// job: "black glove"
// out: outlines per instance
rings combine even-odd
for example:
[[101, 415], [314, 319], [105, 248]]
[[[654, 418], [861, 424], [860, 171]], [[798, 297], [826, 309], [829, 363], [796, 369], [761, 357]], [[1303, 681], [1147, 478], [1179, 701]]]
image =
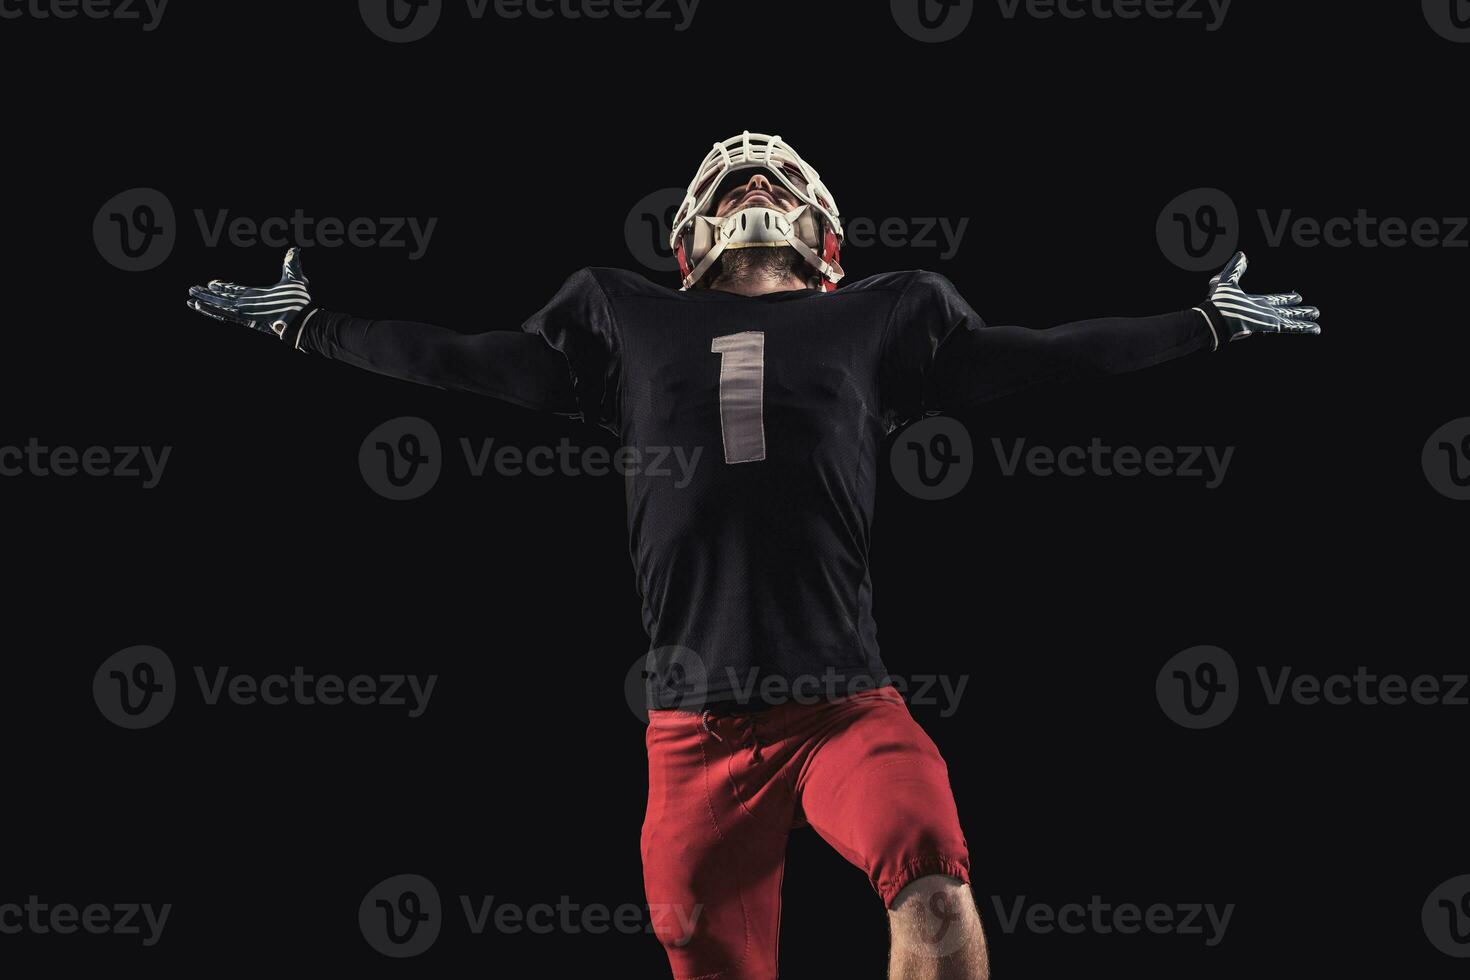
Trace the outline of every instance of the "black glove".
[[303, 312], [312, 304], [298, 249], [292, 248], [286, 253], [281, 280], [276, 285], [265, 287], [245, 287], [215, 279], [206, 286], [195, 286], [190, 289], [188, 307], [220, 321], [241, 324], [295, 343], [299, 338], [298, 319], [304, 327]]
[[1216, 335], [1217, 343], [1222, 340], [1236, 340], [1258, 333], [1299, 334], [1320, 334], [1321, 328], [1317, 322], [1320, 312], [1316, 307], [1301, 306], [1302, 296], [1294, 292], [1266, 295], [1247, 294], [1240, 287], [1240, 280], [1249, 265], [1244, 252], [1236, 252], [1223, 271], [1211, 280], [1209, 297], [1202, 310]]

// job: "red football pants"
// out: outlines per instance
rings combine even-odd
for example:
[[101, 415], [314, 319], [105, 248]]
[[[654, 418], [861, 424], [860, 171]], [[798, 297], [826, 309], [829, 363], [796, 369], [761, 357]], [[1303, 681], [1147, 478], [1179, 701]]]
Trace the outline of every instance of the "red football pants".
[[906, 885], [923, 875], [944, 874], [969, 883], [968, 851], [959, 824], [945, 762], [893, 687], [887, 687], [820, 704], [783, 704], [755, 714], [717, 717], [678, 710], [652, 711], [646, 737], [649, 763], [649, 797], [641, 841], [646, 894], [656, 934], [667, 950], [676, 980], [768, 980], [777, 976], [779, 916], [787, 837], [792, 828], [809, 825], [851, 863], [863, 869], [888, 908]]

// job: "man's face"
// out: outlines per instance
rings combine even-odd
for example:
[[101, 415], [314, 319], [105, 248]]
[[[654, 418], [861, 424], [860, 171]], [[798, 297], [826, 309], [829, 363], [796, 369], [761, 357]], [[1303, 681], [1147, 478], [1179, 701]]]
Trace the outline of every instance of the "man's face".
[[784, 213], [792, 210], [800, 205], [801, 201], [782, 184], [757, 171], [751, 174], [748, 180], [732, 187], [718, 199], [715, 216], [721, 218], [750, 207], [763, 207], [776, 209]]

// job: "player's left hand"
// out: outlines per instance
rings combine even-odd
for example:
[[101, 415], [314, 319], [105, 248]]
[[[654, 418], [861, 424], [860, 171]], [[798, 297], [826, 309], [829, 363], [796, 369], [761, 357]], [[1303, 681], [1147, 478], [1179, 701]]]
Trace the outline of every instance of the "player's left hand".
[[265, 287], [246, 287], [216, 279], [205, 286], [195, 286], [190, 289], [187, 304], [191, 309], [217, 320], [239, 324], [286, 339], [286, 332], [310, 304], [309, 283], [302, 268], [299, 249], [291, 248], [286, 254], [282, 268], [282, 278], [277, 284]]
[[1240, 286], [1241, 278], [1249, 264], [1244, 252], [1237, 252], [1222, 271], [1210, 281], [1210, 291], [1206, 305], [1207, 317], [1223, 339], [1236, 340], [1258, 333], [1293, 334], [1320, 334], [1319, 311], [1316, 307], [1302, 305], [1302, 296], [1296, 292], [1258, 295], [1245, 293]]

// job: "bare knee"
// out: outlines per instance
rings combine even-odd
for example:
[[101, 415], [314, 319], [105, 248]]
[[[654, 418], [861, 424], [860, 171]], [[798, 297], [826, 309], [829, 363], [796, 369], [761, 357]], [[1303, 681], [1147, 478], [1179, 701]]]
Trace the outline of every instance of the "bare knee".
[[890, 980], [989, 980], [988, 958], [978, 911], [968, 885], [948, 875], [936, 874], [917, 878], [898, 894], [889, 912], [891, 936]]

